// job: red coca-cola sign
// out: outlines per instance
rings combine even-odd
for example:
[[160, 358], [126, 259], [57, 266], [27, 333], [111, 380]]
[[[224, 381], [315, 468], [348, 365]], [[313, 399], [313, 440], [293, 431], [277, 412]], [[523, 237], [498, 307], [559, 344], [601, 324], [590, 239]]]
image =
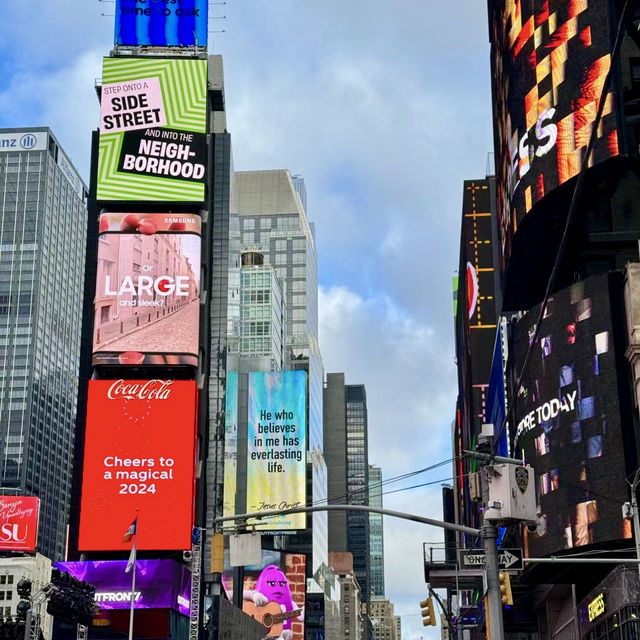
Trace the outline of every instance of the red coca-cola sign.
[[141, 400], [150, 399], [165, 400], [171, 397], [171, 387], [173, 384], [173, 380], [163, 380], [155, 379], [141, 382], [139, 381], [126, 381], [122, 379], [115, 381], [109, 388], [107, 392], [108, 399], [126, 399], [130, 400], [136, 398]]
[[38, 527], [39, 505], [39, 498], [35, 497], [15, 496], [0, 496], [0, 551], [26, 551], [33, 552], [36, 548]]
[[89, 381], [79, 535], [79, 549], [83, 551], [128, 551], [132, 543], [122, 541], [133, 520], [137, 517], [136, 543], [139, 550], [184, 550], [190, 548], [193, 520], [195, 469], [197, 386], [194, 380], [93, 380]]

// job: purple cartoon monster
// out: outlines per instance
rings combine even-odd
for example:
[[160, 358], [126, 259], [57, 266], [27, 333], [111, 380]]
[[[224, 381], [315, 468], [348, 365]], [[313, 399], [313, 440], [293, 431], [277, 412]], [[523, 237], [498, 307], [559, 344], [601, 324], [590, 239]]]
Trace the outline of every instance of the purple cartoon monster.
[[[255, 590], [245, 590], [242, 597], [246, 600], [251, 600], [258, 607], [264, 606], [269, 602], [275, 602], [279, 604], [282, 612], [294, 611], [299, 608], [292, 599], [288, 581], [285, 574], [275, 565], [269, 565], [263, 569], [258, 578]], [[288, 619], [283, 624], [283, 630], [282, 634], [279, 638], [283, 640], [293, 640], [293, 633], [291, 629], [292, 619]], [[302, 620], [302, 614], [297, 618]]]

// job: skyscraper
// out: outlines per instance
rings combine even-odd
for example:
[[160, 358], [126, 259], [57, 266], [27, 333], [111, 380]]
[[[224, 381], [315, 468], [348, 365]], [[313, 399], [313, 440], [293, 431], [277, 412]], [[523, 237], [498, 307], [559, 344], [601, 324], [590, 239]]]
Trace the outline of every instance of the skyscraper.
[[[384, 582], [384, 560], [383, 537], [383, 515], [376, 513], [369, 513], [370, 537], [370, 568], [371, 590], [372, 595], [382, 597], [385, 591]], [[383, 508], [382, 491], [382, 472], [381, 468], [374, 465], [369, 465], [369, 505], [374, 507]]]
[[[345, 385], [344, 373], [327, 374], [324, 399], [325, 420], [324, 427], [325, 449], [329, 479], [329, 503], [340, 504], [369, 505], [368, 422], [365, 385]], [[370, 526], [368, 512], [349, 512], [345, 515], [331, 512], [329, 520], [329, 551], [349, 551], [353, 556], [353, 569], [359, 583], [363, 602], [368, 602], [371, 588], [370, 571]]]
[[[235, 171], [242, 251], [255, 250], [264, 255], [265, 264], [271, 265], [284, 285], [285, 321], [286, 369], [302, 369], [308, 372], [309, 426], [308, 452], [311, 461], [312, 497], [315, 503], [326, 499], [326, 467], [323, 456], [323, 425], [322, 418], [323, 368], [318, 342], [318, 294], [317, 253], [313, 226], [309, 223], [300, 193], [306, 194], [303, 179], [296, 177], [296, 186], [288, 170]], [[307, 539], [302, 545], [312, 552], [312, 571], [313, 575], [323, 565], [327, 565], [327, 513], [316, 513], [312, 515], [313, 527], [312, 543]]]
[[55, 560], [63, 558], [68, 513], [77, 400], [77, 385], [83, 288], [86, 226], [86, 187], [49, 128], [40, 127], [29, 129], [0, 129], [0, 359], [0, 471], [3, 491], [38, 495], [41, 500], [38, 551]]

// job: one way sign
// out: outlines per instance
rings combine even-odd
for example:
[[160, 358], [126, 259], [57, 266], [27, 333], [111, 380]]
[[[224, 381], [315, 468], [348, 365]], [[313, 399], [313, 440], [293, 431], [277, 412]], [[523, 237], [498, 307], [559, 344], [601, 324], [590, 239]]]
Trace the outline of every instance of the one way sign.
[[[511, 548], [509, 549], [502, 549], [498, 550], [498, 554], [499, 568], [503, 570], [523, 570], [523, 552], [522, 548]], [[460, 562], [461, 568], [469, 568], [484, 567], [486, 560], [485, 550], [480, 549], [475, 549], [471, 550], [460, 550]]]

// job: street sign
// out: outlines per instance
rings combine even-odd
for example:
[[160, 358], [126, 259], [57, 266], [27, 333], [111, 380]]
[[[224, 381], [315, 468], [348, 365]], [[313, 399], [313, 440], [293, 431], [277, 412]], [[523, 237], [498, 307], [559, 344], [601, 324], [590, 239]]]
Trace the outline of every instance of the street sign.
[[[503, 570], [523, 570], [523, 552], [522, 548], [511, 548], [509, 549], [502, 549], [498, 550], [499, 569]], [[467, 568], [484, 567], [486, 560], [485, 550], [481, 549], [474, 549], [470, 550], [460, 550], [460, 564], [461, 568]]]

